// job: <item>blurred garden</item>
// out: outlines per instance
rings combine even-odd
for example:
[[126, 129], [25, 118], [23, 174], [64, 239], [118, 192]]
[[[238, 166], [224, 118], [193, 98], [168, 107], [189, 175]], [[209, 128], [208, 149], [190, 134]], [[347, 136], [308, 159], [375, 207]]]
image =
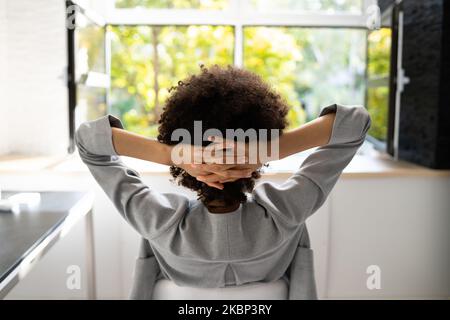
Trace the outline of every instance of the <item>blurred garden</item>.
[[[127, 129], [154, 138], [157, 133], [157, 122], [170, 88], [190, 75], [200, 71], [200, 65], [239, 65], [258, 74], [275, 88], [290, 105], [289, 120], [291, 128], [315, 118], [322, 107], [334, 103], [353, 105], [370, 105], [374, 123], [371, 134], [383, 141], [386, 133], [387, 113], [387, 88], [369, 88], [366, 95], [366, 77], [368, 73], [381, 76], [389, 71], [389, 34], [382, 30], [371, 33], [368, 40], [368, 31], [360, 28], [273, 26], [243, 26], [242, 39], [236, 39], [234, 25], [111, 25], [107, 27], [111, 42], [111, 85], [109, 101], [110, 112], [120, 117]], [[116, 0], [116, 8], [123, 9], [139, 7], [149, 9], [226, 10], [229, 0]], [[277, 1], [278, 8], [295, 10], [297, 5], [303, 10], [324, 11], [328, 13], [357, 11], [362, 0], [323, 0], [313, 1], [301, 0], [297, 1]], [[273, 1], [251, 0], [247, 3], [255, 10], [272, 10]], [[235, 61], [236, 46], [242, 46], [242, 61]], [[374, 57], [367, 66], [367, 51]]]

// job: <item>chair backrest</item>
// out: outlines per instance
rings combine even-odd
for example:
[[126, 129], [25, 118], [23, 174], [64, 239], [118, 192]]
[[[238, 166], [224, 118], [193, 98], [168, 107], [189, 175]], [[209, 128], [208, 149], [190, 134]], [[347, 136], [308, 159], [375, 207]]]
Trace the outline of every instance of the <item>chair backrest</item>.
[[248, 300], [255, 299], [271, 299], [310, 300], [317, 299], [313, 265], [313, 253], [310, 247], [310, 242], [308, 232], [305, 224], [303, 223], [298, 241], [298, 246], [293, 260], [285, 275], [288, 280], [283, 278], [277, 281], [269, 283], [254, 283], [242, 286], [209, 289], [203, 288], [181, 287], [161, 276], [161, 271], [150, 244], [148, 240], [142, 238], [139, 256], [136, 263], [133, 285], [130, 296], [131, 299], [189, 299], [193, 300], [200, 299], [229, 299], [227, 300], [240, 299]]
[[202, 288], [182, 287], [178, 286], [172, 281], [165, 279], [161, 279], [156, 282], [153, 293], [153, 299], [156, 300], [284, 300], [288, 299], [288, 286], [285, 280], [281, 279], [275, 282], [265, 283], [261, 282], [229, 287], [219, 288]]

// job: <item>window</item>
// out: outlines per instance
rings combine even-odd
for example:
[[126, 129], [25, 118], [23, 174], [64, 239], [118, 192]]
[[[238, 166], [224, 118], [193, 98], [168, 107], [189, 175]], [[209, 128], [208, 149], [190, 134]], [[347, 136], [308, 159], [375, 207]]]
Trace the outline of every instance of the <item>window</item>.
[[[100, 99], [98, 94], [103, 93], [105, 88], [98, 86], [94, 89], [78, 90], [79, 104], [88, 118], [110, 111], [122, 119], [126, 129], [154, 138], [157, 133], [157, 122], [170, 88], [191, 74], [199, 72], [201, 63], [206, 66], [216, 64], [224, 66], [231, 64], [244, 67], [260, 75], [274, 87], [290, 105], [289, 121], [291, 126], [297, 126], [316, 117], [321, 108], [332, 103], [364, 105], [366, 92], [367, 31], [365, 9], [373, 0], [156, 0], [116, 0], [107, 2], [109, 6], [106, 11], [106, 47], [111, 50], [106, 53], [110, 84], [107, 99]], [[91, 43], [89, 63], [91, 72], [95, 72], [95, 55], [102, 55], [97, 47], [103, 47], [102, 42], [92, 30], [86, 43]], [[379, 131], [386, 130], [386, 125], [380, 122]], [[373, 98], [374, 94], [371, 90], [367, 94]]]
[[107, 72], [107, 62], [106, 47], [105, 26], [103, 21], [98, 20], [96, 15], [88, 7], [90, 1], [78, 2], [66, 1], [68, 20], [74, 25], [67, 29], [68, 53], [68, 76], [69, 98], [69, 127], [70, 137], [69, 152], [74, 151], [74, 132], [76, 127], [82, 122], [97, 118], [107, 112], [107, 93], [109, 86], [110, 78]]
[[372, 119], [372, 124], [369, 133], [372, 137], [382, 142], [386, 142], [387, 138], [389, 97], [389, 83], [391, 56], [392, 29], [388, 28], [382, 28], [382, 29], [370, 32], [368, 39], [368, 59], [367, 74], [368, 78], [367, 97], [367, 107]]
[[104, 28], [94, 23], [85, 16], [81, 14], [77, 16], [77, 31], [75, 35], [76, 39], [75, 40], [77, 44], [76, 61], [76, 78], [79, 80], [90, 72], [94, 72], [105, 73], [106, 66], [105, 63], [105, 41]]
[[75, 77], [77, 85], [76, 123], [78, 124], [84, 121], [97, 118], [105, 113], [107, 109], [106, 100], [106, 89], [109, 83], [109, 78], [106, 73], [105, 38], [105, 32], [104, 27], [96, 24], [91, 21], [84, 15], [77, 16], [77, 31], [75, 34], [75, 42], [77, 46], [75, 58]]
[[157, 136], [157, 122], [169, 89], [190, 74], [198, 72], [200, 64], [211, 65], [215, 64], [222, 65], [233, 64], [233, 57], [234, 35], [233, 28], [228, 26], [118, 26], [109, 28], [112, 33], [111, 98], [111, 111], [121, 117], [127, 129], [149, 136]]
[[277, 27], [245, 27], [244, 32], [244, 67], [259, 74], [276, 88], [288, 102], [291, 107], [288, 117], [291, 126], [297, 126], [317, 117], [321, 107], [338, 102], [346, 104], [364, 104], [365, 49], [366, 32], [361, 30], [346, 29]]

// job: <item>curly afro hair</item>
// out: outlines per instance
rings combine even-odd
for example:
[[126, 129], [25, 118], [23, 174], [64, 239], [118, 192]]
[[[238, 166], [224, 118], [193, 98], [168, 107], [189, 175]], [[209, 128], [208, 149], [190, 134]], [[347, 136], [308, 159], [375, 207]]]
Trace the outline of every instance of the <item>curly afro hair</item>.
[[[178, 82], [178, 86], [172, 87], [159, 121], [159, 130], [158, 141], [170, 145], [178, 144], [178, 141], [172, 141], [171, 136], [173, 131], [179, 128], [188, 130], [193, 138], [194, 134], [194, 121], [202, 121], [203, 130], [214, 128], [220, 130], [225, 137], [226, 129], [280, 129], [280, 135], [287, 124], [286, 116], [288, 111], [287, 103], [276, 92], [258, 76], [248, 71], [230, 66], [223, 68], [216, 65], [210, 68], [206, 68], [202, 66], [199, 74], [190, 76], [186, 80]], [[259, 170], [252, 173], [251, 178], [243, 178], [233, 182], [224, 183], [224, 188], [219, 190], [197, 180], [180, 167], [171, 166], [170, 173], [179, 184], [197, 192], [198, 198], [207, 206], [212, 201], [217, 200], [225, 206], [246, 202], [246, 192], [251, 192], [256, 181], [260, 176]], [[208, 141], [202, 144], [207, 145]]]

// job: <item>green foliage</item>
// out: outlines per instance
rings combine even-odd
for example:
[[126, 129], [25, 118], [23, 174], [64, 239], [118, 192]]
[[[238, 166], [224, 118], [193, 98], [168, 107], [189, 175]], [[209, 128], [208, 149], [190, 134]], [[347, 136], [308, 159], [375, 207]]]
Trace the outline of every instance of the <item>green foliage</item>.
[[321, 107], [332, 103], [355, 104], [362, 104], [364, 97], [365, 43], [365, 32], [361, 30], [272, 27], [251, 27], [245, 28], [244, 57], [244, 67], [259, 74], [276, 88], [288, 102], [292, 109], [289, 114], [289, 120], [292, 128], [316, 117]]
[[391, 29], [387, 28], [383, 28], [376, 31], [371, 32], [368, 38], [368, 47], [370, 58], [370, 62], [368, 66], [368, 73], [372, 76], [388, 76], [390, 69], [390, 60], [391, 38]]
[[306, 122], [306, 114], [301, 105], [299, 97], [299, 93], [296, 89], [296, 61], [302, 59], [301, 53], [298, 48], [305, 44], [305, 37], [303, 36], [296, 38], [290, 35], [285, 28], [248, 27], [244, 29], [244, 37], [246, 40], [244, 43], [244, 64], [245, 68], [258, 74], [265, 80], [271, 84], [282, 96], [291, 107], [288, 116], [290, 126], [296, 126]]
[[[268, 27], [244, 27], [244, 67], [258, 74], [278, 91], [291, 107], [288, 117], [292, 128], [316, 117], [320, 109], [326, 105], [334, 103], [351, 104], [363, 104], [364, 98], [365, 50], [366, 34], [365, 30], [347, 29]], [[150, 136], [155, 136], [157, 132], [157, 122], [169, 89], [190, 74], [199, 72], [199, 64], [210, 65], [217, 64], [222, 66], [233, 64], [234, 38], [233, 26], [115, 26], [108, 29], [112, 36], [111, 89], [111, 111], [122, 118], [127, 129]], [[225, 9], [229, 2], [225, 0], [116, 0], [116, 6], [120, 8], [130, 8], [138, 6], [152, 8]], [[353, 11], [360, 7], [361, 0], [320, 0], [320, 10], [339, 11]], [[312, 10], [318, 6], [311, 2], [283, 0], [280, 6], [295, 9], [301, 8]], [[258, 4], [259, 0], [255, 0], [252, 4]], [[380, 64], [384, 60], [380, 56]]]
[[[365, 46], [366, 32], [361, 30], [272, 27], [245, 27], [244, 32], [244, 67], [258, 74], [278, 91], [291, 107], [288, 117], [292, 128], [316, 117], [321, 107], [333, 103], [362, 104], [364, 100]], [[169, 89], [190, 74], [198, 72], [200, 64], [211, 65], [216, 64], [224, 66], [233, 63], [234, 37], [233, 28], [228, 26], [135, 26], [116, 26], [107, 28], [112, 35], [111, 90], [112, 112], [121, 117], [127, 129], [152, 137], [157, 136], [157, 122]], [[368, 50], [371, 58], [367, 70], [371, 79], [384, 78], [389, 75], [391, 32], [388, 28], [369, 33]], [[372, 124], [369, 134], [380, 140], [385, 140], [387, 132], [388, 102], [389, 90], [387, 86], [369, 88], [367, 98]], [[172, 8], [225, 9], [227, 0], [117, 0], [116, 7], [127, 8], [138, 6], [150, 8]], [[96, 58], [101, 56], [102, 42], [94, 40], [101, 35], [96, 30], [88, 28], [80, 39], [89, 49], [89, 64], [91, 68], [103, 64]], [[335, 0], [320, 0], [320, 9], [334, 11], [355, 11], [361, 0], [340, 1], [337, 5]], [[283, 0], [279, 7], [296, 9], [301, 8], [308, 10], [317, 8], [317, 3], [310, 8], [300, 1]], [[103, 101], [93, 101], [89, 92], [79, 91], [87, 105], [99, 105], [101, 111], [105, 106]], [[255, 6], [259, 0], [253, 0]]]
[[369, 131], [370, 135], [382, 141], [385, 141], [387, 137], [388, 115], [389, 93], [389, 85], [388, 80], [390, 69], [391, 41], [391, 30], [387, 28], [383, 28], [379, 30], [371, 32], [368, 38], [368, 48], [370, 59], [367, 69], [368, 75], [370, 81], [377, 81], [383, 86], [375, 86], [369, 88], [367, 97], [368, 109], [372, 119], [372, 125]]
[[[267, 27], [245, 27], [244, 32], [244, 67], [258, 74], [278, 91], [291, 107], [288, 115], [291, 127], [295, 127], [317, 116], [321, 107], [331, 103], [362, 104], [364, 95], [365, 47], [365, 32], [358, 30]], [[199, 64], [211, 65], [216, 64], [225, 66], [233, 63], [233, 51], [234, 37], [232, 27], [218, 26], [168, 26], [160, 27], [140, 26], [136, 27], [124, 26], [110, 27], [112, 34], [112, 111], [123, 118], [128, 129], [151, 136], [155, 135], [157, 121], [169, 89], [190, 74], [199, 72]]]
[[165, 100], [169, 93], [169, 89], [190, 74], [197, 73], [200, 69], [199, 65], [228, 65], [233, 63], [233, 31], [232, 27], [216, 26], [190, 26], [186, 27], [176, 26], [155, 27], [143, 26], [135, 27], [120, 26], [110, 28], [112, 35], [112, 64], [111, 68], [112, 88], [112, 112], [117, 114], [123, 118], [127, 129], [150, 136], [155, 136], [157, 131], [156, 124], [162, 109]]
[[389, 91], [388, 87], [379, 87], [375, 88], [369, 88], [368, 93], [368, 97], [369, 105], [371, 106], [368, 110], [371, 116], [372, 124], [369, 133], [371, 136], [382, 141], [385, 141], [387, 136], [388, 107], [388, 98]]

